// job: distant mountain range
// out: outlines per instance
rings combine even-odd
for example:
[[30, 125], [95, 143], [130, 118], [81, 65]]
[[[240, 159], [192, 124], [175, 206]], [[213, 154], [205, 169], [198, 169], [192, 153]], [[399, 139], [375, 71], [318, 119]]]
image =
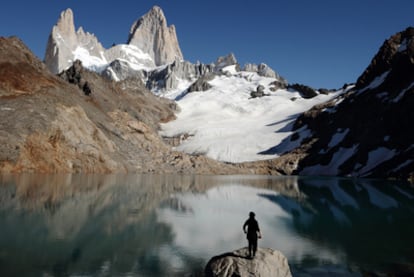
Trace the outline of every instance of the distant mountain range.
[[90, 172], [147, 171], [170, 172], [284, 174], [414, 178], [414, 132], [412, 132], [414, 91], [414, 29], [410, 27], [386, 40], [371, 63], [355, 83], [336, 90], [316, 89], [300, 84], [291, 84], [264, 63], [240, 66], [232, 53], [209, 64], [185, 62], [173, 25], [169, 26], [161, 8], [155, 7], [132, 24], [127, 42], [105, 49], [96, 37], [80, 28], [76, 32], [73, 12], [69, 9], [62, 12], [49, 37], [43, 65], [17, 38], [1, 39], [0, 97], [2, 120], [0, 127], [1, 136], [0, 167], [3, 172]]

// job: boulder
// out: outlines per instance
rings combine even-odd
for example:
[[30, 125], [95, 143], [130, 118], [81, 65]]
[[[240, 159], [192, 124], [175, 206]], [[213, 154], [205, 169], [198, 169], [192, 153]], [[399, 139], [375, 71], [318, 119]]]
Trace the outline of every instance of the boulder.
[[256, 89], [256, 91], [252, 91], [251, 94], [251, 98], [262, 97], [266, 95], [264, 92], [265, 88], [263, 85], [259, 85]]
[[318, 93], [312, 88], [308, 86], [300, 84], [291, 84], [287, 86], [288, 89], [292, 89], [293, 90], [298, 91], [303, 98], [308, 99], [312, 98], [318, 95]]
[[248, 258], [248, 248], [242, 248], [231, 252], [227, 253], [211, 258], [205, 268], [205, 276], [208, 277], [223, 276], [221, 277], [230, 276], [257, 276], [288, 277], [292, 276], [287, 259], [282, 253], [276, 250], [265, 248], [258, 248], [256, 255], [253, 259]]
[[190, 93], [196, 91], [206, 91], [213, 87], [209, 83], [209, 81], [213, 80], [215, 75], [212, 73], [209, 74], [206, 74], [197, 79], [188, 89], [187, 92]]

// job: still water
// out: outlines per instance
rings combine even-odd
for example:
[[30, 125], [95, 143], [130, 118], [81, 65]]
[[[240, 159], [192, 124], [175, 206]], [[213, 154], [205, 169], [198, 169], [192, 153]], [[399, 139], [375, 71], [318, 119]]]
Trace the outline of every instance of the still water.
[[212, 256], [244, 247], [247, 243], [241, 226], [248, 217], [249, 211], [255, 211], [263, 236], [258, 246], [278, 249], [288, 258], [293, 276], [361, 276], [367, 272], [385, 276], [397, 273], [414, 274], [414, 188], [407, 183], [361, 179], [248, 176], [191, 176], [169, 175], [20, 175], [0, 177], [0, 276], [200, 276], [206, 263]]

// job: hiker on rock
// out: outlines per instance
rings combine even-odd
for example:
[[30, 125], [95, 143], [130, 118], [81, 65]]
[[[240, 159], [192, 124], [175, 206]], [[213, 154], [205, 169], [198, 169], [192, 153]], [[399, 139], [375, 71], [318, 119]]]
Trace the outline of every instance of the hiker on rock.
[[[258, 237], [259, 238], [261, 238], [261, 234], [259, 226], [257, 221], [255, 218], [255, 213], [250, 211], [249, 215], [249, 219], [247, 219], [243, 226], [243, 230], [245, 234], [247, 234], [248, 245], [249, 251], [249, 257], [253, 258], [255, 255], [257, 248]], [[247, 226], [247, 231], [246, 229]]]

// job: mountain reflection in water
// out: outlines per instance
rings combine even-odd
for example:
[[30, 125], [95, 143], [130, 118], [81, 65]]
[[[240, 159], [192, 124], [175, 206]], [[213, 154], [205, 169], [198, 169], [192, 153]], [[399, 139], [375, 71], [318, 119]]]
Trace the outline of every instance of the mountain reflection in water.
[[18, 175], [0, 177], [0, 276], [19, 276], [60, 275], [107, 276], [121, 275], [140, 276], [167, 276], [200, 275], [206, 262], [212, 256], [245, 246], [246, 241], [241, 227], [250, 210], [255, 210], [264, 237], [259, 242], [259, 247], [276, 248], [287, 256], [294, 276], [314, 276], [327, 275], [360, 276], [365, 272], [380, 274], [405, 273], [414, 272], [414, 240], [412, 236], [414, 229], [414, 190], [412, 186], [399, 182], [339, 178], [244, 176], [128, 175]]

